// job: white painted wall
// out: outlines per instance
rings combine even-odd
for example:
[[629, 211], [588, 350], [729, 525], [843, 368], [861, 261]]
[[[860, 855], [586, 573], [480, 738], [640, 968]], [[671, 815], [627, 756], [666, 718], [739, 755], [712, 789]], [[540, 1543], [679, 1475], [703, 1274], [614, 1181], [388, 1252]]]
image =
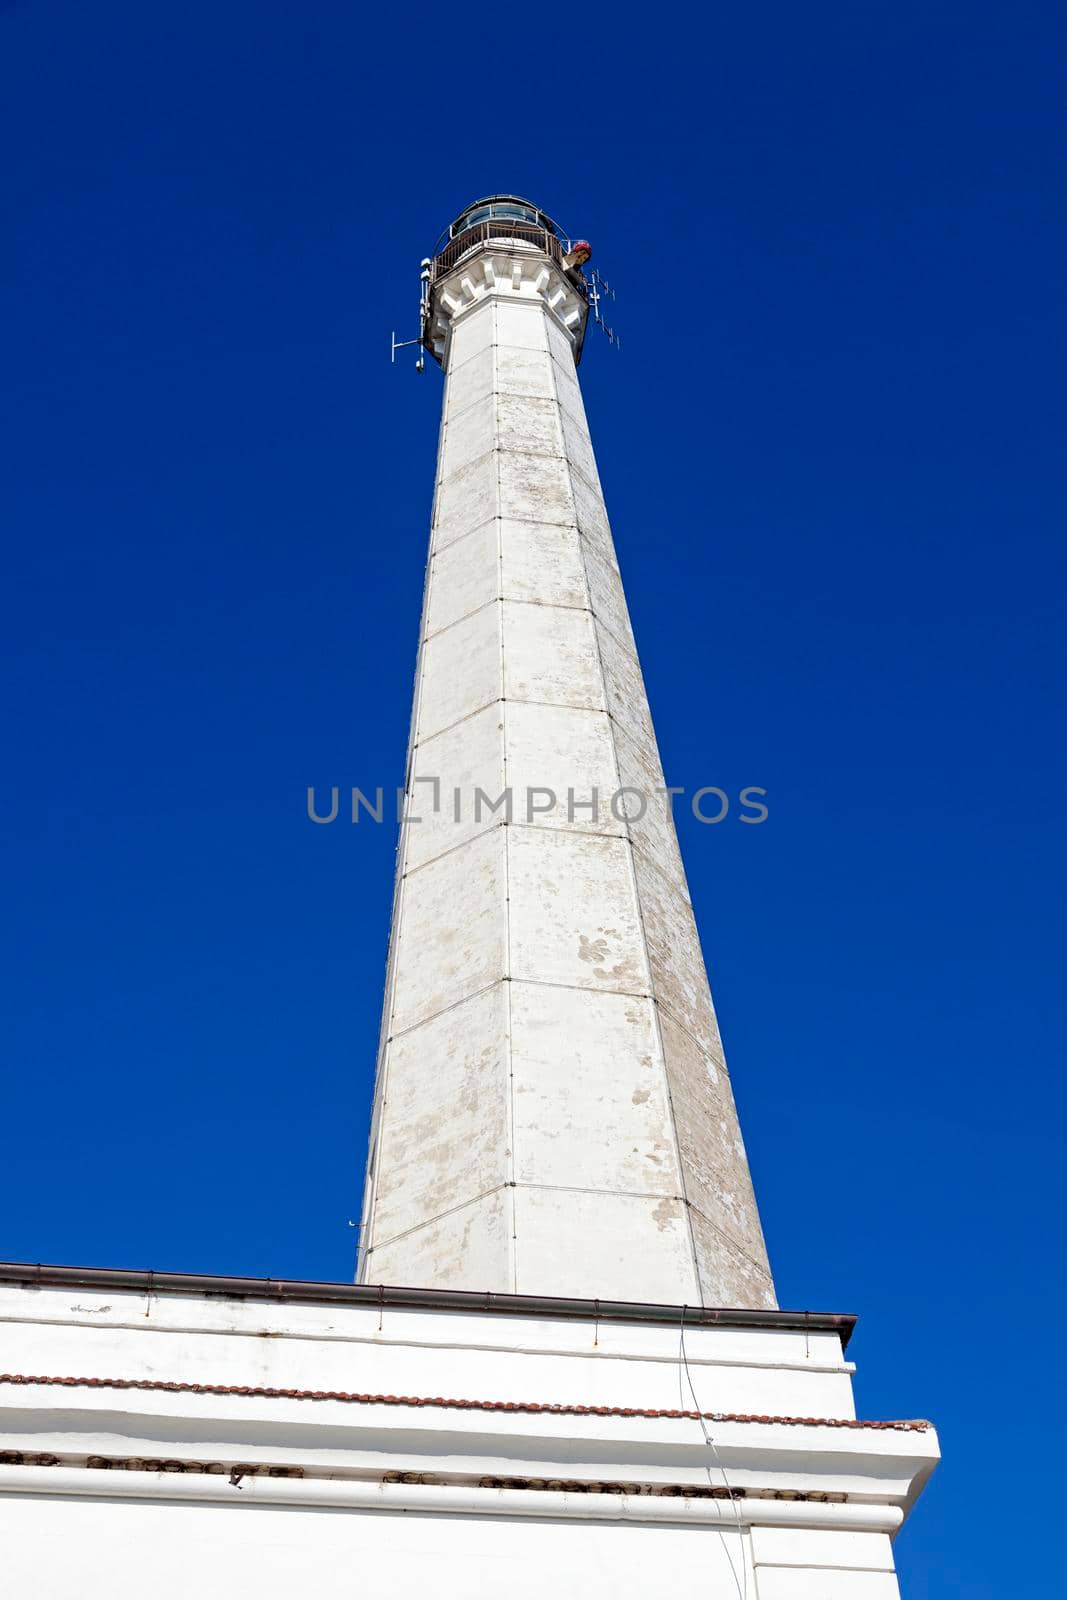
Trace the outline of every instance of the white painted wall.
[[680, 1600], [708, 1600], [709, 1596], [737, 1597], [727, 1545], [739, 1567], [738, 1534], [688, 1529], [568, 1522], [541, 1522], [310, 1509], [205, 1506], [159, 1502], [55, 1501], [0, 1495], [0, 1546], [4, 1551], [4, 1582], [11, 1594], [43, 1600], [120, 1600], [149, 1596], [154, 1600], [227, 1600], [254, 1595], [259, 1600], [365, 1600], [370, 1595], [415, 1600], [444, 1596], [475, 1600], [542, 1600], [546, 1592], [569, 1596], [650, 1596], [668, 1593]]
[[[851, 1369], [834, 1334], [767, 1328], [689, 1328], [685, 1343], [693, 1391], [680, 1362], [677, 1331], [668, 1325], [497, 1314], [474, 1309], [444, 1312], [133, 1291], [0, 1287], [0, 1545], [9, 1592], [36, 1597], [273, 1595], [524, 1596], [555, 1589], [584, 1596], [719, 1595], [747, 1600], [894, 1596], [890, 1541], [938, 1456], [933, 1431], [832, 1427], [852, 1418]], [[823, 1418], [806, 1423], [580, 1414], [565, 1408], [589, 1405]], [[447, 1400], [536, 1402], [564, 1410], [516, 1411], [308, 1398], [309, 1391]], [[66, 1378], [296, 1390], [296, 1395], [235, 1394], [48, 1382]], [[685, 1498], [661, 1492], [726, 1484], [740, 1499]], [[232, 1485], [233, 1467], [257, 1468]]]

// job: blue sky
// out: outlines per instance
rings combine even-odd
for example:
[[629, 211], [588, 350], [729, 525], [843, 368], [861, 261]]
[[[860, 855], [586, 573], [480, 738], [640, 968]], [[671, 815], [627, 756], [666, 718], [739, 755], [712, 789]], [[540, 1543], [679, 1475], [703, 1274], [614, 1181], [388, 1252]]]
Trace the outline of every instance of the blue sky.
[[782, 1303], [856, 1313], [860, 1414], [933, 1416], [947, 1456], [898, 1548], [907, 1599], [1044, 1595], [1043, 1553], [1002, 1520], [975, 1519], [998, 1435], [1028, 1484], [1054, 1473], [1047, 1350], [1062, 1328], [1064, 761], [1062, 750], [1065, 26], [1053, 5], [871, 3], [675, 8], [651, 25], [621, 9], [475, 12], [238, 0], [178, 7], [26, 0], [0, 6], [4, 341], [4, 815], [6, 1136], [0, 1253], [21, 1259], [343, 1279], [352, 1268], [391, 894], [393, 831], [307, 822], [306, 785], [394, 783], [402, 776], [440, 396], [439, 374], [388, 365], [389, 331], [412, 334], [419, 259], [459, 208], [494, 188], [529, 194], [592, 245], [617, 290], [622, 352], [591, 340], [582, 378], [669, 782], [767, 787], [765, 826], [684, 824], [682, 840]]

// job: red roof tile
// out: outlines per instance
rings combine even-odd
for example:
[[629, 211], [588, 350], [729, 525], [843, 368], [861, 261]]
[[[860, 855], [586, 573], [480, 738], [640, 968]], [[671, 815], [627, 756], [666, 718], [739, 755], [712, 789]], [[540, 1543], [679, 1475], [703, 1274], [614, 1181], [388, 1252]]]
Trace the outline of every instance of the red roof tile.
[[399, 1406], [537, 1414], [619, 1417], [623, 1418], [703, 1420], [721, 1423], [736, 1423], [822, 1426], [836, 1428], [911, 1431], [926, 1431], [930, 1425], [926, 1420], [873, 1420], [701, 1412], [694, 1410], [645, 1408], [524, 1401], [480, 1400], [270, 1387], [108, 1377], [69, 1377], [11, 1374], [0, 1374], [0, 1384], [76, 1387], [288, 1399]]

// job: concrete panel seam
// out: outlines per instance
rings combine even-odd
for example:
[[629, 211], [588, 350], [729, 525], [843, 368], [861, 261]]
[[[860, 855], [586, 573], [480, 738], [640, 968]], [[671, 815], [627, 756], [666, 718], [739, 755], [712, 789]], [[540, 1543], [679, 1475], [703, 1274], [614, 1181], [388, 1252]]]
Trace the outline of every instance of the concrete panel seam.
[[686, 1200], [685, 1204], [698, 1214], [731, 1248], [751, 1262], [761, 1276], [770, 1281], [771, 1276], [766, 1265], [753, 1256], [749, 1250], [709, 1217], [696, 1203], [690, 1200]]
[[496, 828], [507, 826], [503, 818], [491, 822], [477, 832], [469, 835], [455, 844], [442, 849], [439, 853], [415, 864], [404, 872], [403, 876], [405, 881], [412, 879], [429, 867], [436, 864], [459, 851], [481, 840]]
[[[896, 1569], [892, 1566], [873, 1567], [869, 1565], [858, 1565], [851, 1563], [821, 1561], [817, 1562], [785, 1561], [770, 1561], [761, 1559], [753, 1562], [754, 1570], [771, 1569], [791, 1571], [803, 1571], [844, 1572], [860, 1574], [872, 1573], [879, 1574], [893, 1573]], [[753, 1518], [753, 1525], [759, 1526], [758, 1518]]]
[[495, 978], [404, 1028], [391, 1032], [388, 1037], [387, 1044], [404, 1037], [442, 1016], [478, 997], [489, 992], [499, 984], [508, 981], [506, 975]]
[[[462, 716], [429, 734], [422, 735], [420, 730], [412, 748], [413, 752], [423, 748], [434, 739], [443, 734], [450, 732], [457, 727], [477, 716], [493, 705], [499, 704], [505, 697], [501, 694], [478, 706]], [[489, 604], [501, 604], [498, 600]], [[410, 788], [410, 772], [408, 786]]]
[[627, 838], [623, 832], [607, 832], [575, 824], [553, 821], [546, 817], [544, 822], [537, 823], [516, 819], [506, 825], [516, 829], [529, 830], [538, 833], [545, 831], [557, 832], [588, 839], [601, 839], [611, 841], [625, 843]]
[[[495, 442], [489, 449], [442, 474], [440, 481], [441, 485], [447, 485], [456, 477], [470, 472], [475, 467], [484, 463], [490, 455], [498, 455], [531, 457], [541, 460], [558, 460], [570, 467], [568, 459], [562, 452], [556, 451], [539, 450], [532, 447], [518, 449]], [[583, 482], [589, 488], [588, 480], [583, 478]], [[445, 442], [447, 448], [447, 429]]]
[[551, 989], [562, 989], [579, 993], [608, 994], [652, 1001], [654, 997], [650, 990], [614, 989], [608, 990], [590, 985], [564, 983], [557, 980], [544, 979], [525, 976], [512, 980], [526, 985]]
[[[534, 517], [521, 515], [517, 512], [509, 511], [506, 517], [502, 519], [511, 523], [524, 524], [574, 530], [589, 543], [591, 548], [602, 548], [595, 545], [588, 535], [584, 534], [573, 517], [558, 520], [544, 514]], [[435, 558], [474, 533], [485, 527], [488, 522], [501, 519], [501, 513], [497, 511], [493, 516], [485, 517], [474, 527], [441, 542], [434, 538], [431, 551], [431, 559]]]
[[467, 621], [489, 607], [502, 602], [504, 595], [496, 593], [468, 611], [454, 618], [449, 622], [436, 629], [428, 631], [423, 635], [421, 643], [425, 644], [437, 639], [462, 623]]
[[[685, 905], [692, 911], [692, 904], [688, 897], [683, 895], [677, 883], [672, 881], [667, 873], [645, 847], [642, 842], [631, 833], [629, 837], [632, 848], [646, 866], [661, 880], [665, 887], [682, 898]], [[681, 862], [680, 850], [675, 840], [675, 854], [684, 873], [684, 866]]]
[[[438, 862], [454, 852], [479, 839], [496, 827], [529, 828], [539, 831], [557, 832], [578, 837], [626, 842], [626, 835], [622, 832], [607, 833], [586, 826], [553, 819], [547, 817], [540, 823], [530, 823], [514, 819], [510, 823], [503, 818], [496, 818], [454, 845], [446, 847], [434, 855], [426, 858], [407, 870], [404, 879], [410, 879], [425, 868]], [[527, 704], [528, 702], [513, 701], [512, 704]]]
[[524, 1180], [516, 1180], [515, 1188], [551, 1192], [585, 1194], [591, 1195], [654, 1200], [672, 1199], [682, 1203], [688, 1203], [681, 1194], [674, 1195], [666, 1194], [662, 1191], [644, 1191], [603, 1187], [593, 1187], [574, 1185], [541, 1183]]
[[368, 1256], [372, 1255], [376, 1250], [388, 1247], [444, 1219], [479, 1203], [483, 1200], [509, 1187], [507, 1181], [494, 1185], [467, 1200], [447, 1208], [432, 1216], [422, 1220], [408, 1228], [385, 1239], [376, 1241], [374, 1245], [368, 1248]]
[[[557, 601], [534, 600], [524, 596], [510, 596], [503, 592], [505, 586], [501, 578], [500, 591], [471, 609], [441, 627], [426, 633], [423, 637], [423, 643], [440, 637], [461, 623], [476, 615], [491, 605], [505, 602], [510, 605], [528, 607], [545, 610], [556, 610], [580, 612], [596, 617], [596, 613], [591, 606], [580, 606]], [[558, 523], [551, 526], [563, 526]]]
[[654, 995], [653, 1002], [687, 1038], [694, 1044], [701, 1055], [715, 1064], [731, 1082], [729, 1069], [725, 1059], [725, 1051], [721, 1049], [718, 1053], [708, 1048], [669, 1005], [660, 998]]
[[450, 550], [483, 530], [492, 522], [501, 520], [498, 511], [490, 516], [485, 518], [474, 527], [443, 544], [438, 545], [430, 554], [428, 558], [431, 568], [440, 555], [446, 550]]
[[442, 735], [452, 731], [463, 723], [480, 714], [493, 705], [504, 703], [509, 700], [516, 704], [547, 709], [570, 711], [580, 710], [595, 714], [612, 715], [605, 706], [577, 707], [568, 703], [539, 700], [519, 695], [506, 696], [499, 695], [468, 713], [454, 722], [417, 740], [414, 749], [421, 749]]

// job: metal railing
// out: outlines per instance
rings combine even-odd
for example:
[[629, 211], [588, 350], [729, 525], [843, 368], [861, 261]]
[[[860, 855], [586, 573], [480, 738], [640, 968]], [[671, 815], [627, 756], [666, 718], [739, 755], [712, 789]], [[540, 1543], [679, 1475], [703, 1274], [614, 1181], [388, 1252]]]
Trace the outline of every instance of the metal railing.
[[[461, 257], [478, 244], [496, 240], [515, 239], [535, 245], [564, 270], [564, 248], [559, 238], [551, 230], [534, 225], [501, 217], [474, 225], [450, 240], [431, 262], [431, 285], [450, 272]], [[579, 270], [568, 273], [568, 278], [584, 299], [588, 299], [588, 288]]]

